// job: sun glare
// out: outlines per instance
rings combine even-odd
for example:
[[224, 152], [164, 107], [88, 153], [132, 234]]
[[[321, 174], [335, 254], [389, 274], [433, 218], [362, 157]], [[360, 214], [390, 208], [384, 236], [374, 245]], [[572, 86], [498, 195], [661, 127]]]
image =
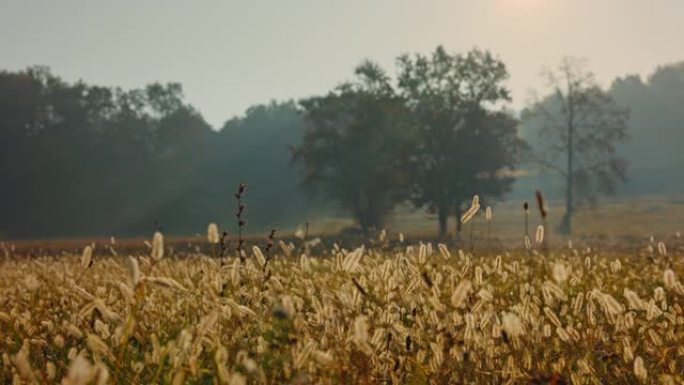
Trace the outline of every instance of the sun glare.
[[534, 10], [540, 7], [544, 2], [544, 0], [498, 0], [500, 6], [509, 10], [529, 11]]

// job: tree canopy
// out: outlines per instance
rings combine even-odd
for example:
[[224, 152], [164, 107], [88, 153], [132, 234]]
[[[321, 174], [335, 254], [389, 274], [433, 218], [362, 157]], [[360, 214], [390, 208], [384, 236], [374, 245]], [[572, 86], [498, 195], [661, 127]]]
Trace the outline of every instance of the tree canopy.
[[[4, 187], [0, 192], [0, 236], [26, 237], [45, 236], [131, 235], [150, 232], [157, 223], [170, 233], [191, 234], [202, 230], [210, 220], [231, 224], [230, 192], [240, 180], [253, 181], [259, 188], [252, 198], [260, 202], [251, 213], [258, 227], [288, 219], [282, 203], [291, 210], [301, 209], [307, 205], [297, 194], [296, 172], [288, 167], [288, 145], [296, 145], [300, 139], [300, 120], [294, 103], [276, 103], [252, 107], [244, 117], [231, 119], [220, 132], [213, 130], [194, 107], [185, 102], [181, 84], [151, 84], [142, 88], [129, 90], [88, 85], [83, 82], [67, 83], [42, 66], [16, 72], [0, 72], [0, 177]], [[272, 184], [280, 186], [286, 193], [277, 205], [271, 203], [276, 195], [268, 192]]]
[[509, 190], [513, 182], [512, 173], [525, 145], [517, 135], [517, 121], [511, 116], [494, 108], [497, 104], [510, 100], [508, 89], [503, 84], [508, 75], [504, 64], [489, 52], [474, 50], [462, 55], [447, 53], [443, 47], [438, 47], [431, 56], [415, 55], [405, 55], [398, 58], [399, 73], [398, 87], [412, 113], [414, 122], [419, 133], [410, 164], [412, 176], [411, 197], [416, 207], [427, 206], [438, 213], [439, 233], [445, 236], [448, 216], [455, 210], [456, 217], [460, 218], [461, 206], [476, 194], [486, 197], [499, 197]]
[[321, 191], [345, 209], [349, 210], [364, 231], [382, 226], [385, 217], [405, 196], [406, 177], [403, 172], [405, 159], [411, 142], [411, 133], [407, 111], [402, 101], [393, 91], [388, 77], [377, 64], [366, 62], [356, 68], [356, 82], [345, 83], [326, 95], [301, 101], [306, 126], [302, 146], [295, 150], [295, 161], [303, 165], [304, 172], [303, 183]]

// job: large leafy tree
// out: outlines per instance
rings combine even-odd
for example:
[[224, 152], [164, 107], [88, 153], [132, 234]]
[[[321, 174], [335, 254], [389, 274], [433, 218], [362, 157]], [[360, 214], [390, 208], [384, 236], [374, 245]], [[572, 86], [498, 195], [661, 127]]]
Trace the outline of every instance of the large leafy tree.
[[547, 169], [557, 172], [562, 176], [565, 187], [565, 212], [560, 225], [561, 232], [569, 234], [572, 230], [572, 217], [578, 204], [595, 201], [600, 193], [612, 194], [619, 183], [625, 180], [626, 166], [625, 160], [616, 154], [616, 145], [626, 139], [628, 110], [617, 105], [613, 98], [596, 84], [593, 74], [585, 69], [584, 63], [580, 60], [571, 58], [564, 58], [557, 71], [545, 73], [550, 89], [548, 96], [530, 106], [523, 114], [524, 119], [537, 121], [535, 125], [539, 127], [539, 140], [544, 151], [537, 154], [538, 161]]
[[448, 217], [453, 212], [459, 217], [463, 204], [475, 194], [492, 197], [500, 196], [510, 188], [513, 179], [509, 171], [513, 170], [524, 145], [517, 135], [516, 120], [502, 112], [492, 112], [494, 106], [510, 99], [508, 90], [503, 84], [508, 75], [504, 64], [488, 52], [473, 50], [464, 55], [450, 54], [440, 45], [429, 57], [420, 54], [399, 56], [399, 89], [411, 112], [418, 132], [418, 140], [411, 158], [412, 200], [417, 207], [427, 206], [438, 213], [439, 230], [441, 237], [446, 234]]
[[341, 85], [326, 95], [300, 101], [306, 125], [302, 145], [295, 149], [294, 159], [303, 166], [303, 183], [320, 191], [351, 213], [364, 231], [382, 226], [385, 217], [397, 203], [404, 199], [406, 177], [403, 165], [409, 146], [410, 128], [407, 111], [403, 102], [393, 91], [389, 78], [379, 66], [370, 62], [365, 62], [356, 68], [357, 81]]

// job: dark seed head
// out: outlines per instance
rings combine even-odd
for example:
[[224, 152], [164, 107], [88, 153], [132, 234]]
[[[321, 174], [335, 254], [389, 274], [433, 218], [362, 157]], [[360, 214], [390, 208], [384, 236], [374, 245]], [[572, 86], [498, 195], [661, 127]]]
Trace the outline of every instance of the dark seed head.
[[538, 189], [535, 193], [539, 211], [540, 211], [540, 215], [544, 218], [546, 217], [547, 213], [544, 202], [544, 199], [542, 193]]
[[288, 312], [281, 306], [279, 305], [272, 309], [272, 316], [278, 319], [279, 319], [283, 320], [288, 318], [289, 316]]
[[509, 339], [508, 334], [504, 331], [502, 331], [501, 334], [503, 339], [506, 344], [508, 344], [510, 342]]

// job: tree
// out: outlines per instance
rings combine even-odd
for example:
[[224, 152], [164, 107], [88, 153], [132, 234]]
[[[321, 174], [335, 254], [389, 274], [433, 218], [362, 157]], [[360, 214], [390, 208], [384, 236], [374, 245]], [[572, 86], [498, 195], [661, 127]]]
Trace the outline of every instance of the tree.
[[42, 181], [34, 177], [42, 169], [35, 159], [34, 144], [36, 135], [42, 132], [50, 119], [49, 109], [46, 101], [44, 75], [48, 71], [42, 67], [19, 72], [0, 71], [0, 179], [4, 185], [0, 192], [0, 213], [0, 238], [23, 230], [22, 220], [25, 216], [25, 209], [34, 206], [39, 185]]
[[408, 149], [410, 135], [407, 112], [401, 99], [394, 93], [387, 75], [377, 64], [366, 62], [356, 68], [357, 82], [343, 84], [324, 96], [315, 97], [301, 101], [306, 125], [302, 145], [294, 150], [294, 160], [303, 166], [303, 183], [320, 190], [342, 207], [350, 211], [364, 231], [382, 226], [385, 217], [397, 203], [404, 199], [403, 184], [405, 180], [402, 164]]
[[[280, 102], [272, 101], [266, 104], [253, 105], [246, 110], [243, 116], [232, 118], [226, 121], [211, 151], [212, 159], [209, 168], [212, 176], [220, 175], [220, 181], [215, 181], [211, 189], [217, 189], [215, 185], [225, 181], [231, 183], [224, 188], [232, 191], [236, 182], [243, 181], [249, 186], [250, 191], [246, 199], [250, 206], [249, 215], [250, 220], [248, 229], [252, 231], [259, 226], [259, 231], [266, 231], [271, 227], [295, 226], [303, 222], [311, 209], [311, 197], [303, 193], [299, 180], [299, 170], [290, 164], [292, 147], [301, 146], [304, 123], [298, 104], [294, 101]], [[231, 210], [225, 220], [232, 222], [234, 218]], [[224, 189], [219, 189], [221, 195]]]
[[630, 75], [614, 80], [609, 91], [618, 104], [630, 110], [628, 125], [629, 141], [618, 145], [617, 150], [629, 164], [628, 177], [629, 183], [621, 188], [621, 192], [648, 194], [680, 191], [684, 190], [684, 178], [677, 178], [684, 164], [684, 153], [681, 149], [681, 143], [684, 143], [684, 131], [682, 125], [684, 115], [684, 62], [680, 62], [658, 67], [653, 73], [643, 79], [638, 75]]
[[460, 218], [461, 205], [476, 194], [493, 197], [501, 195], [509, 189], [513, 180], [509, 171], [513, 170], [519, 154], [524, 145], [517, 135], [516, 122], [512, 117], [500, 112], [489, 112], [488, 108], [510, 99], [508, 91], [502, 84], [508, 75], [504, 64], [487, 52], [474, 50], [464, 55], [453, 55], [448, 53], [440, 45], [429, 58], [422, 55], [405, 55], [398, 58], [399, 74], [399, 88], [412, 114], [418, 133], [418, 142], [411, 157], [412, 201], [418, 207], [427, 206], [438, 213], [440, 237], [446, 234], [448, 217], [454, 209]]
[[527, 109], [523, 114], [524, 120], [536, 119], [539, 127], [539, 140], [545, 143], [546, 150], [544, 154], [538, 154], [538, 161], [546, 168], [557, 172], [562, 176], [565, 186], [565, 212], [560, 225], [560, 232], [572, 233], [572, 218], [575, 208], [579, 204], [587, 202], [594, 203], [599, 193], [613, 194], [618, 183], [625, 180], [626, 166], [625, 160], [616, 155], [616, 144], [626, 139], [626, 123], [629, 111], [618, 106], [610, 95], [602, 90], [595, 82], [593, 74], [585, 69], [584, 63], [578, 59], [564, 58], [556, 72], [549, 72], [545, 74], [551, 89], [550, 94]]

